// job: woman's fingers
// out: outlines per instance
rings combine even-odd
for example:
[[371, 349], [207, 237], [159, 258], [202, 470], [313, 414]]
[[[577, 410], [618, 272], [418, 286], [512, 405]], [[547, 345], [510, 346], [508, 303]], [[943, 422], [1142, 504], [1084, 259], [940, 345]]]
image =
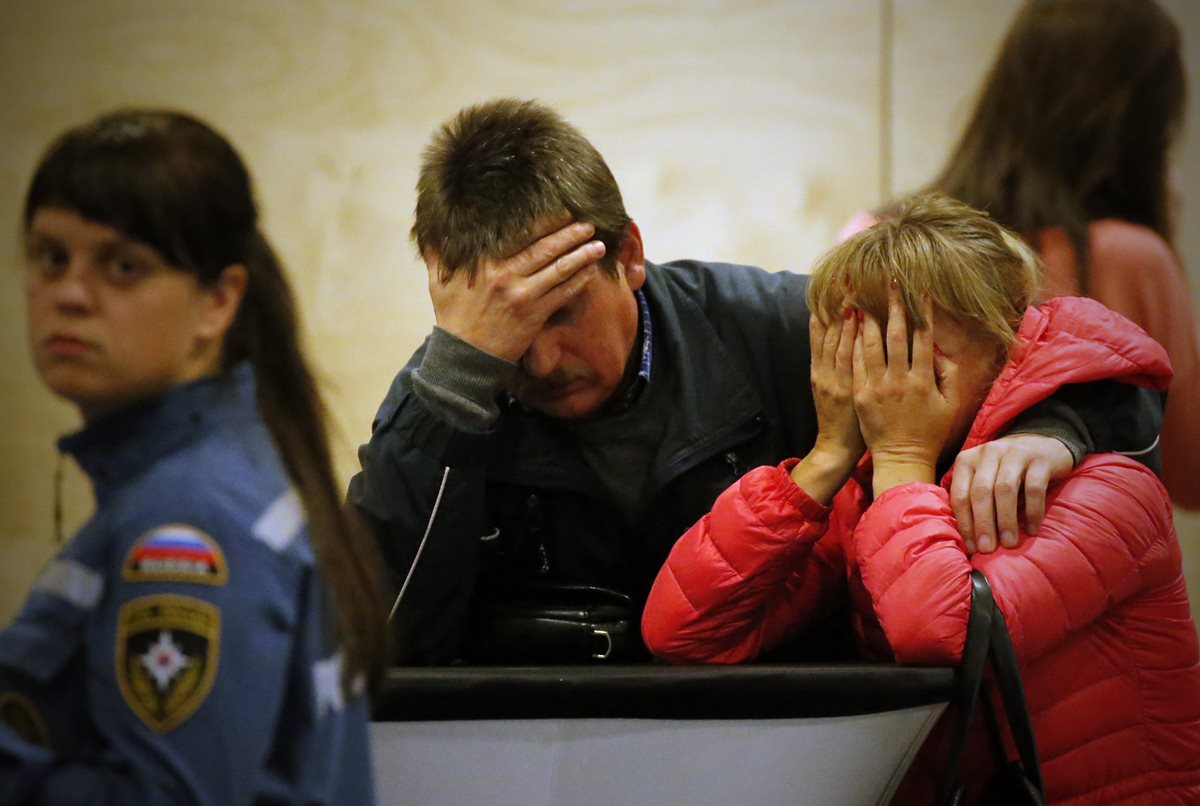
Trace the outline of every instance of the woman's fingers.
[[854, 368], [856, 373], [861, 371], [864, 381], [880, 376], [887, 369], [887, 360], [885, 356], [883, 333], [877, 320], [868, 313], [859, 312], [858, 330], [855, 343]]
[[886, 331], [887, 357], [887, 366], [895, 371], [906, 372], [909, 368], [909, 359], [907, 317], [896, 280], [892, 279], [889, 284], [888, 293], [888, 319]]
[[926, 323], [925, 327], [914, 330], [913, 335], [912, 360], [912, 369], [932, 383], [934, 379], [932, 321], [932, 302], [926, 297], [921, 303], [922, 313]]
[[853, 353], [858, 327], [858, 321], [856, 311], [848, 306], [845, 310], [842, 326], [840, 330], [840, 339], [837, 345], [836, 358], [835, 364], [838, 372], [848, 378], [852, 372]]

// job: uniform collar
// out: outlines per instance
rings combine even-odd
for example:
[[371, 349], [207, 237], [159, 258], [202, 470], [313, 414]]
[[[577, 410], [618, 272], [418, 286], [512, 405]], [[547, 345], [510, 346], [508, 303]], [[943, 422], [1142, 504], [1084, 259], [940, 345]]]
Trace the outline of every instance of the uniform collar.
[[255, 376], [249, 364], [241, 363], [225, 374], [207, 377], [175, 387], [161, 396], [136, 404], [97, 421], [57, 440], [59, 450], [72, 456], [98, 489], [126, 478], [189, 443], [217, 423], [257, 417]]

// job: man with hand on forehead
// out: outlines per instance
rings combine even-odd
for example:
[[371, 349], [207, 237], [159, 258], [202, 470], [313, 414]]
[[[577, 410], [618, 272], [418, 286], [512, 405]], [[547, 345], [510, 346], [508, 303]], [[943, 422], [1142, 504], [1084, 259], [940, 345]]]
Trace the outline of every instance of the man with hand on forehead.
[[[501, 99], [465, 108], [436, 132], [422, 159], [413, 235], [427, 268], [437, 326], [393, 382], [360, 455], [362, 470], [351, 481], [349, 498], [373, 523], [399, 593], [392, 617], [404, 663], [480, 662], [475, 627], [490, 607], [529, 588], [606, 587], [632, 599], [634, 625], [650, 586], [675, 540], [711, 507], [718, 494], [750, 468], [809, 453], [817, 432], [809, 375], [807, 279], [804, 275], [688, 260], [654, 265], [645, 260], [640, 230], [627, 213], [614, 178], [597, 150], [556, 112], [535, 102]], [[1086, 450], [1101, 450], [1077, 413], [1053, 399], [1013, 425], [1007, 436], [964, 454], [955, 469], [954, 509], [972, 551], [1016, 544], [1021, 527], [1036, 530], [1049, 480], [1067, 474]]]

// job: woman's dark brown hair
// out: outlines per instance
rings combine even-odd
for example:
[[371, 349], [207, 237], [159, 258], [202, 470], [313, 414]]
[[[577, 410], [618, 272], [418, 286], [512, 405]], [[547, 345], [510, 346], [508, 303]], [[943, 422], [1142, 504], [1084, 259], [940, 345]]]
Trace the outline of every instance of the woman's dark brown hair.
[[1080, 287], [1087, 294], [1087, 223], [1109, 217], [1146, 225], [1171, 243], [1167, 157], [1169, 148], [1183, 121], [1186, 84], [1178, 27], [1153, 0], [1031, 0], [1022, 7], [1007, 34], [979, 96], [966, 129], [932, 188], [979, 208], [1035, 244], [1041, 229], [1062, 226], [1075, 250]]
[[124, 110], [107, 114], [64, 133], [52, 144], [38, 166], [25, 199], [23, 224], [27, 231], [38, 209], [58, 206], [115, 229], [158, 250], [171, 266], [195, 275], [202, 284], [214, 284], [228, 265], [243, 264], [248, 276], [246, 292], [223, 346], [222, 366], [225, 371], [247, 360], [256, 372], [259, 409], [304, 504], [312, 547], [333, 604], [349, 681], [351, 675], [365, 674], [370, 681], [377, 681], [383, 665], [386, 629], [375, 573], [373, 546], [342, 502], [332, 467], [325, 408], [301, 345], [294, 298], [277, 256], [261, 232], [250, 174], [231, 144], [208, 125], [186, 114], [159, 110]]

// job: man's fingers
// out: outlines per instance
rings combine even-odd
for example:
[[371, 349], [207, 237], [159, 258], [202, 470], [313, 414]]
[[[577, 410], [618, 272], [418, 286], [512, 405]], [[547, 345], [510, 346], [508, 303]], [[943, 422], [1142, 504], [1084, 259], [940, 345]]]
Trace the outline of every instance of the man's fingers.
[[970, 458], [961, 456], [954, 464], [951, 487], [951, 504], [959, 530], [967, 543], [970, 553], [975, 552], [975, 535], [970, 498], [970, 490], [974, 473], [974, 466]]
[[564, 282], [581, 270], [599, 261], [605, 255], [605, 245], [599, 241], [590, 241], [578, 247], [569, 253], [558, 258], [551, 264], [549, 273], [548, 282]]
[[1026, 532], [1031, 535], [1035, 535], [1039, 529], [1045, 513], [1046, 492], [1050, 481], [1051, 469], [1048, 463], [1040, 461], [1034, 461], [1030, 465], [1025, 474], [1024, 486], [1025, 490], [1025, 508]]
[[541, 271], [537, 272], [513, 285], [513, 291], [521, 296], [525, 301], [541, 308], [547, 306], [546, 316], [581, 289], [583, 285], [572, 285], [566, 297], [552, 293], [576, 279], [581, 274], [591, 275], [587, 270], [595, 266], [605, 253], [604, 243], [597, 241], [590, 241], [559, 257]]
[[997, 474], [997, 464], [984, 453], [977, 465], [970, 485], [969, 498], [975, 537], [978, 551], [988, 553], [996, 547], [996, 531], [994, 501], [994, 490]]
[[564, 305], [577, 295], [591, 282], [597, 277], [600, 271], [599, 266], [593, 262], [585, 265], [564, 281], [544, 293], [541, 298], [542, 309], [547, 317]]
[[[1047, 490], [1051, 480], [1067, 474], [1074, 460], [1069, 451], [1058, 439], [1034, 434], [1009, 435], [965, 452], [956, 459], [951, 491], [951, 503], [965, 540], [975, 539], [977, 551], [987, 553], [999, 545], [1009, 548], [1017, 547], [1022, 530], [1029, 535], [1036, 534], [1045, 515]], [[968, 518], [963, 509], [970, 509], [970, 526], [965, 526]], [[1023, 519], [1020, 505], [1024, 502]]]
[[573, 222], [559, 228], [542, 237], [504, 262], [504, 267], [519, 275], [527, 276], [532, 275], [566, 257], [578, 246], [587, 242], [594, 232], [594, 226], [586, 222]]
[[1013, 548], [1017, 545], [1019, 532], [1018, 508], [1019, 504], [1019, 491], [1028, 465], [1024, 458], [1010, 454], [1000, 464], [993, 489], [994, 506], [999, 544], [1007, 548]]

